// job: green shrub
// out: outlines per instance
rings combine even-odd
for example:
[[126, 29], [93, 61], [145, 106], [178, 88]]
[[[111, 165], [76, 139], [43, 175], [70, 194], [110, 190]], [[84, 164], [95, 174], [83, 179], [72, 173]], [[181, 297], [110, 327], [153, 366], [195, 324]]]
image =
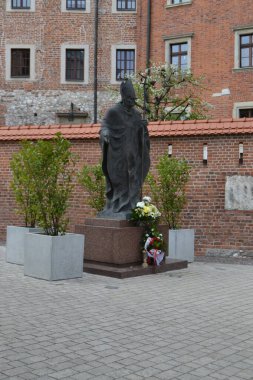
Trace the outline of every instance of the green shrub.
[[35, 227], [36, 221], [37, 212], [36, 203], [36, 198], [33, 187], [33, 183], [30, 171], [30, 163], [34, 160], [35, 156], [35, 147], [34, 143], [25, 141], [26, 142], [22, 142], [20, 152], [13, 154], [10, 164], [12, 175], [11, 188], [13, 191], [18, 208], [17, 207], [17, 212], [24, 217], [25, 225], [27, 227]]
[[65, 233], [68, 225], [68, 220], [65, 216], [69, 200], [73, 187], [73, 180], [75, 161], [73, 153], [70, 150], [71, 143], [63, 138], [61, 134], [56, 134], [55, 138], [51, 140], [39, 140], [35, 145], [35, 151], [36, 155], [34, 159], [30, 164], [30, 171], [35, 195], [37, 203], [36, 204], [38, 219], [38, 223], [44, 230], [46, 234], [54, 236]]
[[106, 191], [106, 184], [104, 175], [102, 169], [101, 163], [95, 165], [84, 165], [78, 176], [79, 183], [85, 188], [89, 195], [88, 204], [93, 208], [98, 211], [102, 211], [105, 205], [106, 199], [105, 193]]
[[179, 227], [180, 221], [180, 215], [186, 203], [185, 187], [189, 179], [190, 167], [184, 159], [169, 158], [166, 154], [161, 157], [157, 166], [157, 175], [148, 174], [147, 181], [149, 185], [154, 203], [156, 203], [161, 213], [163, 218], [170, 228], [174, 229]]

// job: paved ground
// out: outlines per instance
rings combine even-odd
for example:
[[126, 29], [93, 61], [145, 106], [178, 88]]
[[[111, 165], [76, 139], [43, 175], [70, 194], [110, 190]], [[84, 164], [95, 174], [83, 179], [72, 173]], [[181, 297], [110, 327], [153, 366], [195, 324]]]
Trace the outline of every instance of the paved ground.
[[0, 380], [59, 379], [80, 380], [93, 379], [102, 380], [113, 379], [136, 380], [140, 379], [211, 380], [236, 380], [253, 379], [253, 266], [197, 263], [191, 264], [189, 268], [179, 271], [121, 280], [85, 274], [82, 279], [54, 282], [50, 282], [24, 277], [22, 267], [5, 263], [3, 249], [0, 249]]

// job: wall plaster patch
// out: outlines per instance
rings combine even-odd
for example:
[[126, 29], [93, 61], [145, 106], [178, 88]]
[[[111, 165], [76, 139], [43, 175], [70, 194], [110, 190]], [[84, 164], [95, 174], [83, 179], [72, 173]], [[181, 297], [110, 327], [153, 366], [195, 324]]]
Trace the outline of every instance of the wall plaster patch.
[[253, 210], [253, 176], [243, 176], [236, 175], [232, 176], [226, 176], [225, 193], [225, 210]]

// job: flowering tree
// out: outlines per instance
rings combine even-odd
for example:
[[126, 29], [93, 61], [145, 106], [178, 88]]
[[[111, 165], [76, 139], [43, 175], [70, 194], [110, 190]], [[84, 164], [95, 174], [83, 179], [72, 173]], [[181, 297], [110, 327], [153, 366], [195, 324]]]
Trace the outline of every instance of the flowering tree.
[[[208, 111], [208, 104], [201, 100], [201, 93], [203, 90], [202, 84], [203, 78], [195, 78], [190, 71], [178, 70], [174, 65], [153, 65], [153, 66], [131, 77], [135, 88], [137, 98], [136, 105], [145, 113], [145, 117], [150, 121], [167, 120], [198, 119], [205, 119]], [[144, 97], [144, 91], [146, 96]]]

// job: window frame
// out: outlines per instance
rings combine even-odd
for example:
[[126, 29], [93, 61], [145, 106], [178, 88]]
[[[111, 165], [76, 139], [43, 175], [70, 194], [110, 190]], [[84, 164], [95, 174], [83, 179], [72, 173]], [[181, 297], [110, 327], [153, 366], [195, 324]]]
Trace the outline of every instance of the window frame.
[[[126, 6], [125, 8], [120, 8], [119, 9], [118, 4], [120, 1], [122, 2], [123, 0], [117, 0], [116, 1], [116, 7], [118, 12], [135, 12], [136, 10], [136, 0], [128, 0], [124, 0], [125, 2]], [[129, 2], [133, 2], [134, 1], [135, 3], [135, 7], [134, 9], [130, 8], [128, 8], [128, 4]]]
[[[31, 7], [31, 1], [30, 1], [30, 5], [28, 6], [23, 6], [17, 7], [19, 6], [14, 6], [13, 3], [15, 0], [11, 0], [11, 5], [12, 9], [23, 9], [21, 10], [26, 9], [24, 10], [32, 8]], [[26, 2], [30, 0], [21, 0], [19, 1], [22, 2], [22, 6], [24, 1]]]
[[66, 9], [69, 11], [74, 11], [72, 10], [76, 11], [77, 10], [82, 11], [86, 11], [86, 0], [82, 0], [85, 1], [85, 7], [83, 8], [78, 8], [77, 5], [77, 1], [79, 0], [72, 0], [70, 1], [75, 1], [75, 8], [69, 8], [67, 4], [69, 0], [66, 0]]
[[[10, 67], [11, 71], [10, 75], [12, 79], [15, 79], [16, 78], [18, 79], [25, 78], [23, 79], [30, 78], [31, 57], [31, 53], [29, 47], [28, 49], [21, 48], [23, 49], [17, 48], [11, 48], [11, 65]], [[29, 52], [28, 63], [28, 65], [26, 66], [24, 61], [23, 68], [25, 71], [25, 68], [28, 72], [28, 74], [20, 75], [14, 75], [13, 73], [14, 69], [19, 70], [23, 67], [20, 63], [21, 60], [26, 61], [27, 58], [26, 58], [24, 54], [25, 52]], [[19, 53], [17, 56], [18, 62], [14, 65], [13, 59], [14, 53], [15, 51]], [[19, 54], [22, 52], [23, 52], [23, 54]]]
[[[5, 49], [6, 53], [6, 74], [5, 76], [7, 81], [34, 81], [35, 79], [35, 45], [20, 44], [9, 44], [11, 45], [6, 45]], [[13, 48], [14, 49], [21, 49], [19, 50], [29, 49], [30, 51], [30, 69], [29, 76], [22, 76], [12, 77], [11, 75], [11, 71], [12, 57], [11, 57]]]
[[112, 13], [114, 13], [127, 14], [125, 15], [130, 14], [137, 13], [138, 1], [139, 0], [135, 0], [135, 10], [121, 9], [121, 10], [117, 8], [118, 0], [112, 0]]
[[[188, 69], [188, 42], [182, 42], [180, 43], [171, 43], [170, 46], [170, 51], [169, 55], [170, 57], [170, 61], [174, 60], [173, 59], [173, 57], [177, 57], [178, 59], [178, 63], [180, 64], [176, 65], [182, 70], [182, 60], [185, 55], [187, 58], [187, 68], [185, 69]], [[173, 52], [173, 46], [177, 46], [179, 47], [178, 52], [174, 53]], [[182, 45], [186, 45], [187, 43], [187, 50], [182, 50]], [[170, 63], [169, 61], [170, 65], [174, 65], [171, 61]]]
[[[85, 55], [85, 50], [83, 49], [73, 49], [67, 48], [65, 51], [65, 81], [68, 82], [83, 82], [84, 80], [84, 73]], [[81, 69], [77, 69], [77, 67], [74, 72], [75, 74], [76, 77], [79, 70], [82, 78], [81, 79], [73, 78], [68, 79], [67, 77], [68, 71], [68, 57], [67, 53], [68, 51], [75, 52], [83, 52], [83, 58], [82, 63], [83, 67]], [[77, 65], [78, 63], [78, 59], [77, 54], [74, 58], [74, 65]], [[72, 70], [71, 68], [70, 72]]]
[[111, 84], [120, 84], [122, 80], [116, 80], [117, 58], [117, 50], [133, 50], [134, 52], [134, 60], [135, 58], [134, 65], [134, 73], [136, 73], [136, 60], [137, 56], [136, 51], [136, 45], [133, 44], [129, 45], [120, 44], [118, 45], [112, 45], [111, 50]]
[[77, 13], [81, 14], [90, 13], [91, 11], [91, 7], [90, 0], [86, 0], [86, 9], [68, 9], [67, 6], [67, 0], [61, 0], [61, 12], [64, 13]]
[[35, 0], [30, 0], [30, 7], [28, 8], [12, 8], [12, 0], [6, 0], [6, 11], [9, 12], [35, 12]]
[[[253, 25], [246, 27], [237, 27], [233, 29], [234, 31], [234, 70], [237, 71], [242, 71], [253, 70], [253, 58], [252, 61], [252, 66], [245, 66], [241, 67], [240, 65], [241, 61], [241, 46], [240, 42], [241, 40], [241, 36], [246, 35], [253, 35]], [[252, 53], [253, 51], [253, 46], [252, 48]]]
[[[253, 51], [253, 33], [249, 33], [251, 34], [241, 34], [239, 38], [240, 38], [240, 44], [239, 42], [240, 48], [240, 53], [239, 51], [240, 59], [239, 64], [241, 69], [246, 68], [253, 68], [253, 57], [252, 59]], [[249, 48], [249, 65], [247, 66], [242, 66], [242, 49], [244, 48]], [[249, 36], [251, 40], [251, 42], [247, 44], [243, 44], [242, 42], [242, 38], [246, 36]]]
[[191, 68], [191, 42], [193, 35], [193, 33], [191, 33], [191, 34], [183, 36], [168, 37], [164, 37], [165, 43], [165, 62], [170, 65], [171, 57], [171, 46], [174, 45], [187, 43], [188, 45], [187, 58], [188, 56], [188, 65], [186, 70], [190, 70]]
[[[70, 85], [79, 85], [88, 84], [89, 80], [89, 45], [62, 44], [61, 47], [61, 59], [60, 82], [61, 84]], [[84, 50], [84, 61], [83, 76], [83, 80], [67, 80], [66, 77], [66, 54], [67, 50]]]

